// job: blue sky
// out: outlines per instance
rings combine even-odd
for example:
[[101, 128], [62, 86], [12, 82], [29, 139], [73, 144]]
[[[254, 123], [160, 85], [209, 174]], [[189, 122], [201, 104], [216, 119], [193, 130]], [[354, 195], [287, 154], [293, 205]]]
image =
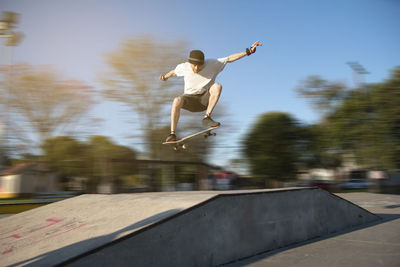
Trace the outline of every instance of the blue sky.
[[[231, 1], [227, 0], [193, 1], [77, 0], [0, 0], [0, 11], [12, 11], [22, 14], [18, 30], [26, 34], [23, 42], [13, 50], [14, 62], [24, 62], [35, 65], [45, 64], [54, 65], [65, 77], [83, 80], [97, 88], [98, 75], [106, 67], [103, 55], [116, 49], [121, 42], [127, 38], [148, 34], [161, 40], [186, 40], [189, 44], [189, 49], [202, 49], [208, 57], [221, 57], [243, 51], [255, 41], [260, 40], [264, 45], [253, 55], [229, 64], [216, 80], [224, 86], [220, 103], [226, 107], [229, 114], [221, 124], [230, 126], [219, 130], [216, 152], [209, 159], [210, 163], [223, 165], [230, 159], [238, 157], [239, 142], [259, 114], [271, 111], [282, 111], [290, 113], [302, 123], [318, 122], [319, 116], [304, 99], [298, 97], [293, 89], [308, 75], [320, 75], [326, 79], [344, 82], [349, 86], [353, 86], [352, 73], [346, 61], [358, 61], [371, 73], [365, 77], [367, 82], [379, 82], [388, 77], [389, 71], [400, 64], [400, 0], [302, 0]], [[128, 138], [135, 130], [136, 126], [128, 122], [130, 116], [114, 103], [103, 103], [93, 111], [94, 116], [105, 119], [104, 124], [97, 129], [97, 133], [112, 137], [118, 143], [140, 149], [140, 141]]]

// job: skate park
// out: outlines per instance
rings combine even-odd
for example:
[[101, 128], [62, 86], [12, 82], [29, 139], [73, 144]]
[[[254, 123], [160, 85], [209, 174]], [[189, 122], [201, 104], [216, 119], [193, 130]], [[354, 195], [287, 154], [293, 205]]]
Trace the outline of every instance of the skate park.
[[394, 1], [259, 1], [234, 4], [228, 0], [195, 2], [173, 1], [91, 1], [3, 0], [0, 8], [0, 266], [170, 266], [287, 267], [331, 266], [400, 267], [400, 82], [400, 55], [395, 44], [400, 42], [398, 13], [400, 6]]

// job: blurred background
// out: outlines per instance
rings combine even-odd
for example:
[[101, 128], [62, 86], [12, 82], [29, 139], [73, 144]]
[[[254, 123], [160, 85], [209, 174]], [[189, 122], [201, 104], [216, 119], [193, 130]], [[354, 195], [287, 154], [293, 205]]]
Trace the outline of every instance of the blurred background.
[[[400, 2], [395, 0], [284, 1], [272, 0], [234, 3], [226, 0], [182, 1], [71, 0], [67, 1], [35, 0], [1, 0], [0, 35], [1, 39], [0, 78], [0, 197], [8, 200], [37, 198], [55, 200], [83, 193], [117, 193], [186, 190], [228, 190], [304, 186], [318, 186], [330, 191], [359, 190], [387, 193], [400, 193], [400, 22], [398, 18]], [[264, 44], [255, 54], [228, 65], [216, 80], [223, 85], [223, 93], [212, 117], [222, 123], [216, 137], [191, 139], [187, 150], [176, 151], [161, 144], [169, 133], [170, 111], [173, 98], [183, 93], [183, 80], [177, 77], [161, 83], [159, 76], [168, 72], [186, 59], [190, 50], [201, 49], [207, 58], [219, 58], [243, 51], [258, 39]], [[183, 111], [178, 127], [178, 136], [200, 131], [203, 114]]]

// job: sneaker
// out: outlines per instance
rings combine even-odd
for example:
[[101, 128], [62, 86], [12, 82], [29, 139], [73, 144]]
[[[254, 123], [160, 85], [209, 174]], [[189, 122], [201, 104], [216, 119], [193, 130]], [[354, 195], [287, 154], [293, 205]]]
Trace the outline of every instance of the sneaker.
[[211, 127], [215, 127], [220, 126], [220, 123], [219, 122], [215, 122], [210, 116], [205, 116], [202, 121], [203, 125], [206, 126]]
[[167, 137], [165, 142], [172, 142], [177, 141], [177, 138], [175, 134], [169, 134], [171, 135], [167, 135], [169, 136]]

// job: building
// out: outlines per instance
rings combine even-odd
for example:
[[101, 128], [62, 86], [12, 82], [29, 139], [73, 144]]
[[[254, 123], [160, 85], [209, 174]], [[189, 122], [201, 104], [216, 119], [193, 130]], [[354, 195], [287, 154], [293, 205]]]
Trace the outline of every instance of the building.
[[16, 166], [3, 170], [0, 174], [0, 198], [29, 197], [37, 193], [42, 192], [53, 192], [58, 191], [58, 180], [57, 176], [53, 173], [49, 172], [43, 165], [36, 163], [22, 163]]

